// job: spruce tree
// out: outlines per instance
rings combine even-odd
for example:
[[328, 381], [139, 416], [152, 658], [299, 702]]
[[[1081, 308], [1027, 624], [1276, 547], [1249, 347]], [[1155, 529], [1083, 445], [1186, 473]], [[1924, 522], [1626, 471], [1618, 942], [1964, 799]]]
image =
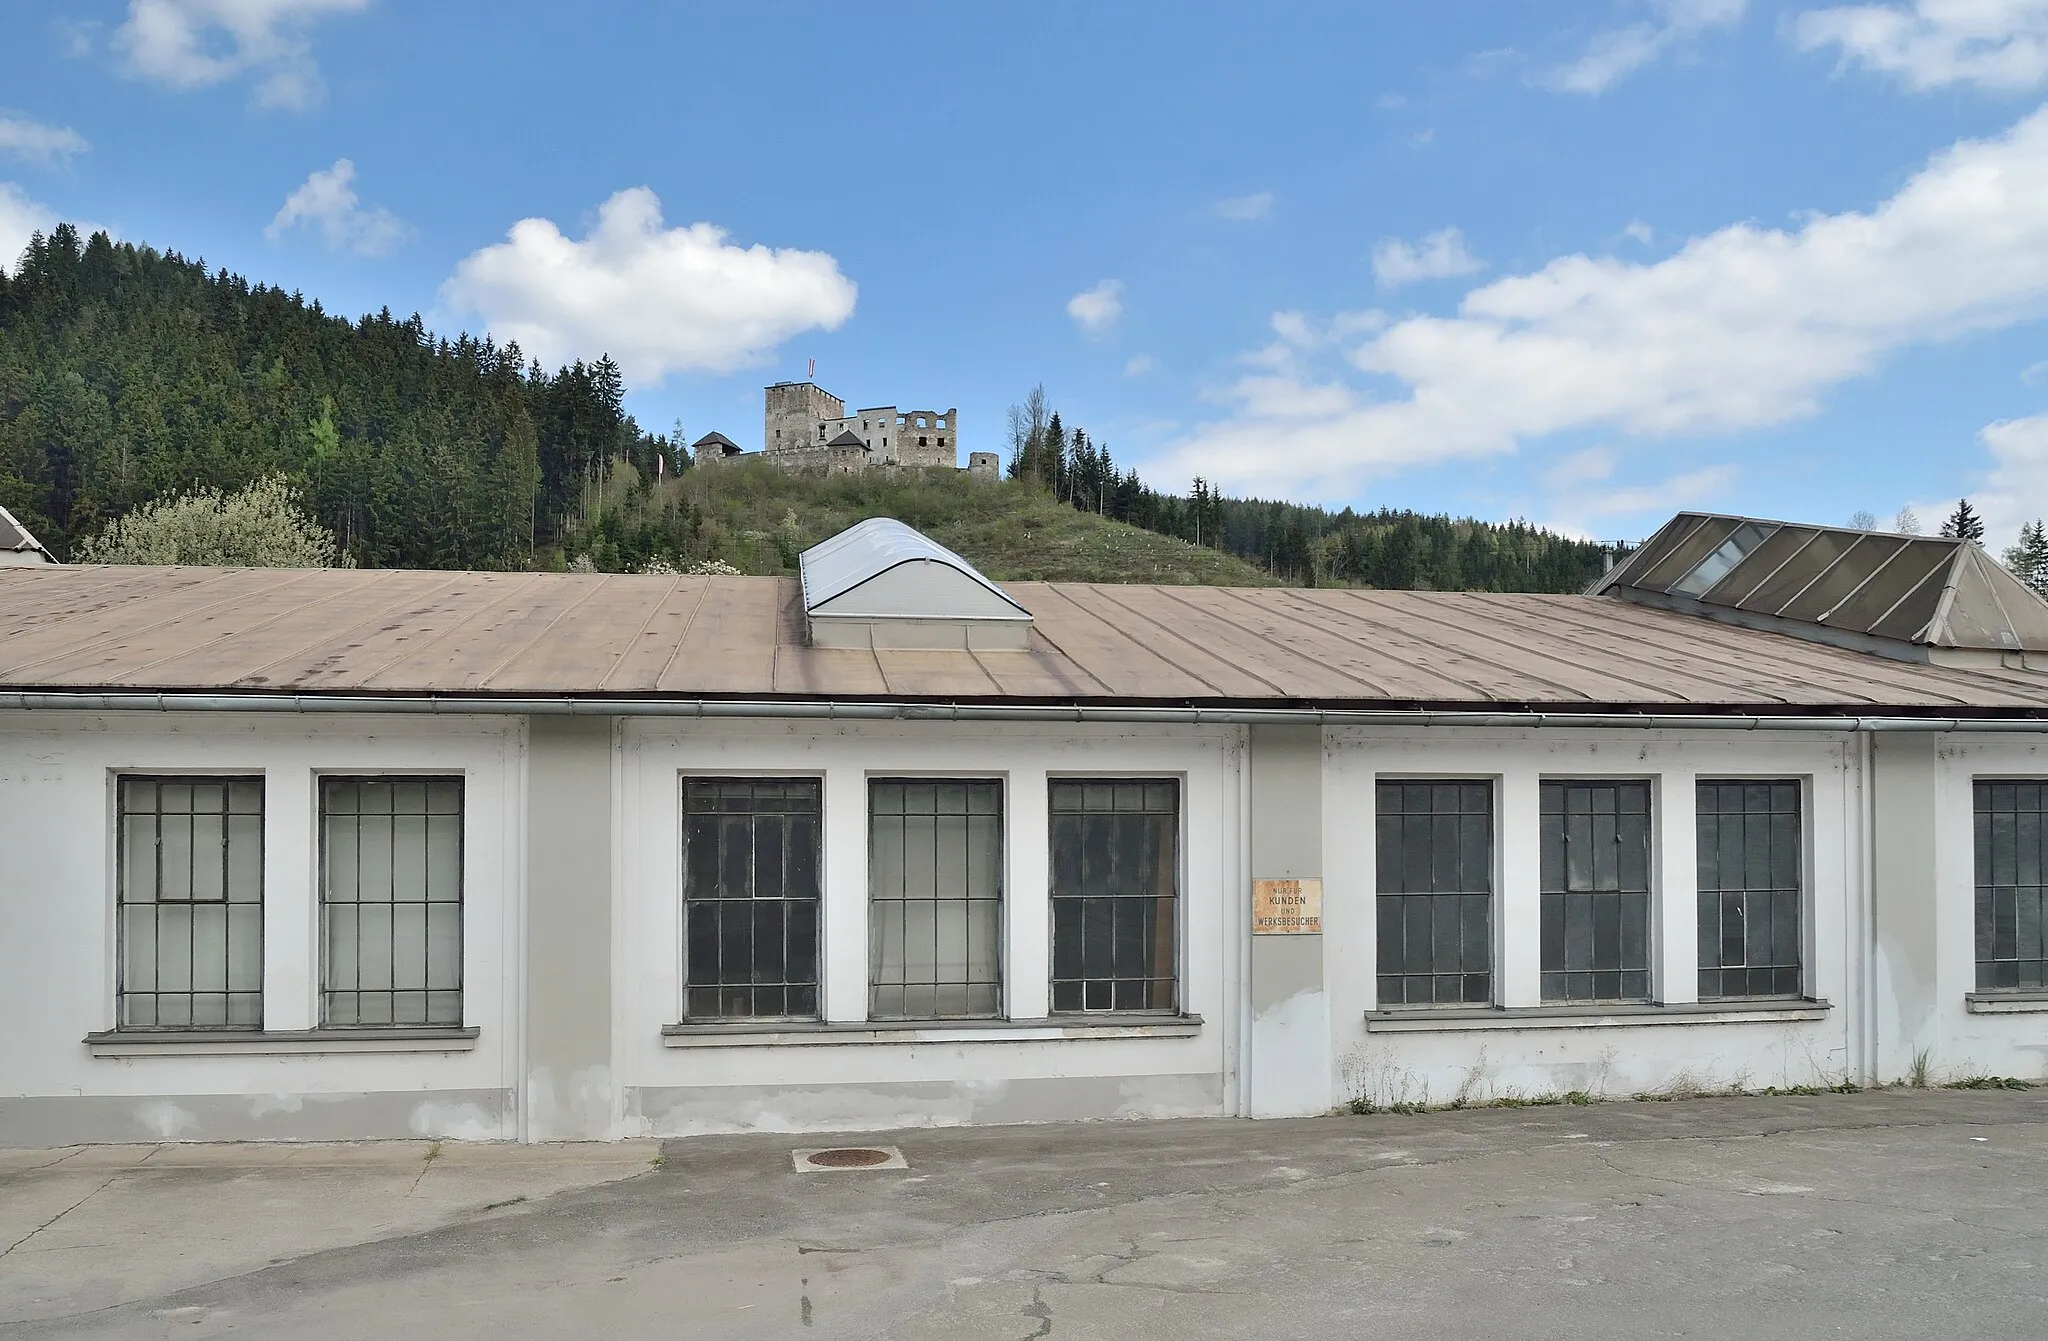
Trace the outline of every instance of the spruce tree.
[[2048, 524], [2039, 519], [2022, 526], [2016, 543], [2004, 551], [2002, 561], [2010, 572], [2038, 594], [2048, 597]]
[[1944, 538], [1959, 539], [1973, 543], [1982, 544], [1985, 534], [1982, 519], [1971, 506], [1967, 498], [1959, 499], [1958, 507], [1943, 523], [1941, 533]]

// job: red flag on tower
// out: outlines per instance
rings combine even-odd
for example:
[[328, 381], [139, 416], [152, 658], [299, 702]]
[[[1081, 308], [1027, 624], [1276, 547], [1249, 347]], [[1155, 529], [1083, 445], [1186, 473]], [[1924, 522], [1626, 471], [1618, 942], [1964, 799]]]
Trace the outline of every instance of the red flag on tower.
[[815, 380], [815, 358], [807, 360], [808, 364], [807, 378], [810, 380]]

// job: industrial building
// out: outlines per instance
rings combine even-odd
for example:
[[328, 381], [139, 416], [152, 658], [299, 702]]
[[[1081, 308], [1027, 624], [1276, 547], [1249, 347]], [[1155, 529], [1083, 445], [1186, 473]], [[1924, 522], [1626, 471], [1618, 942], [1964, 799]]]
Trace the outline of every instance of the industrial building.
[[1583, 596], [996, 583], [907, 526], [874, 520], [807, 552], [801, 578], [32, 566], [0, 571], [0, 1144], [406, 1137], [537, 1141], [1097, 1118], [1316, 1114], [1341, 1105], [2042, 1074], [2048, 1021], [2048, 607], [1966, 543], [1684, 513]]

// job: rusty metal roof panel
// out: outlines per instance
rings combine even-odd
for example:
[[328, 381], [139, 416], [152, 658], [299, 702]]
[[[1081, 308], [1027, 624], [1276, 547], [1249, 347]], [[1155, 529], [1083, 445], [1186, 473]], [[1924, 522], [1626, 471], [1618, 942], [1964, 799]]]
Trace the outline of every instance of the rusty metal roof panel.
[[[36, 566], [0, 569], [0, 689], [614, 697], [637, 696], [1139, 703], [1799, 712], [2048, 713], [2048, 675], [2019, 670], [1917, 664], [1622, 601], [1573, 596], [1010, 583], [1006, 593], [1036, 619], [1019, 649], [852, 650], [809, 645], [798, 582], [778, 578]], [[1993, 573], [1972, 569], [1965, 596], [2006, 598]]]

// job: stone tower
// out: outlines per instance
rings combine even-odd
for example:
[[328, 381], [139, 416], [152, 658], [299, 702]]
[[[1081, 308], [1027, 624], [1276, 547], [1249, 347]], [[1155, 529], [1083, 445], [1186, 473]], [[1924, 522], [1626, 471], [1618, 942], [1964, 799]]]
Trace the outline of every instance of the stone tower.
[[770, 454], [786, 451], [818, 450], [826, 445], [825, 423], [845, 417], [845, 402], [809, 381], [776, 383], [767, 387], [765, 393], [763, 452]]

